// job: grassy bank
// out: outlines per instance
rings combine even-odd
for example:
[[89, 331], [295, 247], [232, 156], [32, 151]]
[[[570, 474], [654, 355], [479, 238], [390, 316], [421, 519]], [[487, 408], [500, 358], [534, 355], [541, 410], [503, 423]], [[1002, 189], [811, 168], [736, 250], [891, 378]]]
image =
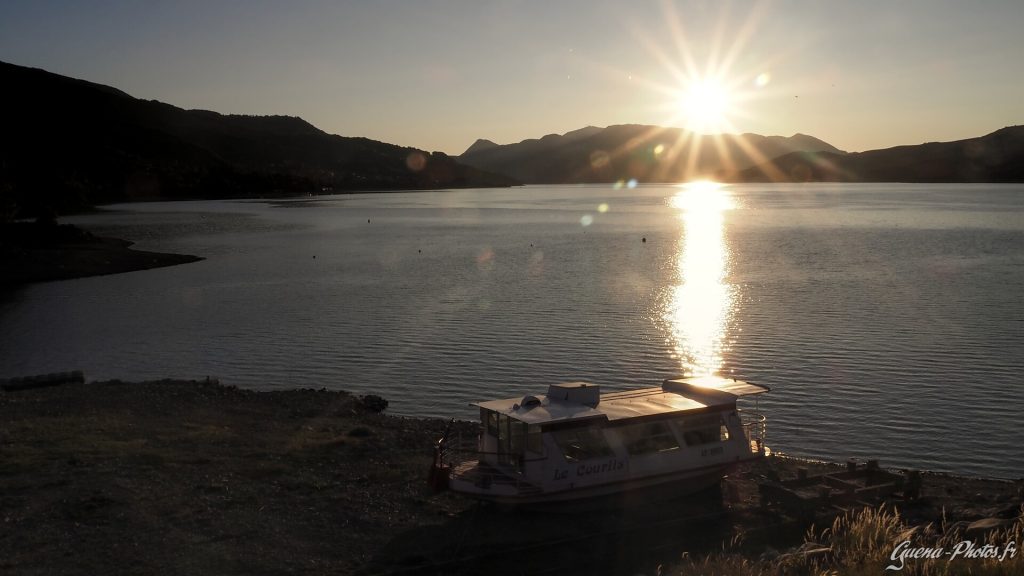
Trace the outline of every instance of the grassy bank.
[[951, 574], [969, 574], [977, 576], [1010, 576], [1024, 574], [1024, 554], [1020, 548], [1024, 540], [1024, 518], [972, 522], [943, 520], [924, 524], [911, 524], [896, 509], [882, 507], [877, 509], [867, 508], [840, 515], [827, 527], [820, 530], [812, 526], [806, 533], [802, 544], [783, 553], [772, 550], [754, 556], [744, 549], [742, 538], [737, 538], [721, 551], [702, 555], [685, 554], [679, 560], [659, 567], [659, 575], [697, 576], [780, 576], [801, 574], [865, 576], [892, 573], [920, 576], [937, 576]]
[[[208, 382], [165, 381], [140, 383], [98, 382], [0, 393], [0, 574], [220, 574], [539, 573], [556, 568], [563, 573], [789, 574], [829, 572], [880, 573], [897, 536], [917, 525], [914, 539], [951, 538], [974, 520], [1004, 516], [1020, 507], [1019, 487], [1009, 482], [926, 474], [922, 499], [900, 506], [900, 514], [875, 512], [821, 531], [759, 507], [756, 485], [764, 479], [794, 477], [798, 467], [827, 471], [835, 466], [780, 457], [768, 459], [729, 479], [739, 488], [730, 502], [709, 494], [664, 505], [582, 513], [511, 511], [481, 507], [450, 494], [432, 495], [425, 486], [433, 442], [447, 425], [443, 420], [399, 418], [379, 412], [380, 403], [344, 393], [321, 390], [254, 392]], [[906, 573], [912, 573], [922, 561], [908, 560]], [[1010, 533], [1021, 545], [1019, 520]], [[805, 540], [828, 552], [809, 553]], [[983, 564], [965, 560], [961, 565], [976, 568]]]

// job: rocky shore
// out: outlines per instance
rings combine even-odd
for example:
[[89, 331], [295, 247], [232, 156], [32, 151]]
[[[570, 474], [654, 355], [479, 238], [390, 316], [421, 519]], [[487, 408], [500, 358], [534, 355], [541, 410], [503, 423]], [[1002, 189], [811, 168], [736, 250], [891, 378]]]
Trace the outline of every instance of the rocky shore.
[[[0, 392], [0, 574], [233, 574], [536, 573], [653, 573], [682, 559], [712, 552], [742, 536], [745, 544], [737, 553], [758, 559], [771, 550], [778, 556], [803, 545], [808, 525], [759, 507], [757, 483], [768, 478], [794, 478], [801, 467], [816, 472], [839, 466], [775, 456], [732, 476], [728, 498], [717, 492], [654, 507], [586, 512], [524, 512], [483, 507], [450, 494], [431, 494], [426, 482], [433, 444], [448, 423], [438, 419], [412, 419], [386, 415], [382, 399], [322, 390], [254, 391], [219, 385], [216, 381], [164, 381], [131, 383], [112, 381], [57, 385]], [[902, 520], [913, 526], [1016, 518], [1022, 502], [1019, 483], [925, 473], [921, 499], [901, 505]], [[476, 432], [471, 423], [457, 423], [470, 435]]]

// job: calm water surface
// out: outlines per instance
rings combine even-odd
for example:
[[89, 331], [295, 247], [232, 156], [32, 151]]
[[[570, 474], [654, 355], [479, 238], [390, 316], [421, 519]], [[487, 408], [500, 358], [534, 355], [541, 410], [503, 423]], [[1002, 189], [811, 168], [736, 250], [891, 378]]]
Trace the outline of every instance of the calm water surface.
[[327, 387], [384, 395], [396, 414], [473, 417], [472, 401], [544, 392], [549, 382], [587, 379], [610, 389], [658, 385], [665, 376], [712, 371], [773, 386], [758, 408], [769, 415], [769, 443], [777, 450], [820, 458], [879, 457], [884, 464], [1009, 477], [1024, 477], [1021, 453], [1024, 380], [1024, 185], [814, 185], [551, 187], [335, 196], [306, 201], [185, 202], [114, 206], [110, 212], [69, 219], [100, 233], [137, 240], [139, 248], [207, 256], [201, 263], [142, 272], [33, 285], [0, 302], [0, 377], [82, 368], [91, 380], [215, 376], [230, 384], [255, 388]]

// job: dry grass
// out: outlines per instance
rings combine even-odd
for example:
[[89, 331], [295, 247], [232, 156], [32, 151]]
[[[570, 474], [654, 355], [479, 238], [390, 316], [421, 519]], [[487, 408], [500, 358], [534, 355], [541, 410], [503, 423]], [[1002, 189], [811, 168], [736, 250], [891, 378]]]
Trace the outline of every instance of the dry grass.
[[[1024, 574], [1024, 551], [1020, 550], [1024, 540], [1024, 516], [1019, 516], [1012, 523], [990, 531], [967, 534], [965, 522], [930, 524], [914, 527], [907, 526], [897, 511], [883, 508], [867, 509], [837, 517], [831, 526], [819, 531], [814, 526], [807, 531], [804, 544], [789, 552], [773, 557], [765, 555], [754, 560], [740, 553], [741, 538], [736, 538], [719, 553], [697, 558], [684, 555], [678, 564], [659, 570], [659, 575], [696, 576], [776, 576], [803, 575], [826, 576], [838, 575], [863, 576], [883, 574], [898, 574], [910, 576], [937, 576], [967, 574], [979, 576], [1007, 576]], [[910, 550], [921, 548], [942, 550], [943, 556], [936, 558], [894, 558], [894, 549], [904, 540], [910, 543], [903, 547]], [[989, 545], [995, 552], [987, 557], [964, 557], [965, 543], [971, 543], [977, 551]], [[957, 558], [951, 558], [957, 550], [961, 551]]]

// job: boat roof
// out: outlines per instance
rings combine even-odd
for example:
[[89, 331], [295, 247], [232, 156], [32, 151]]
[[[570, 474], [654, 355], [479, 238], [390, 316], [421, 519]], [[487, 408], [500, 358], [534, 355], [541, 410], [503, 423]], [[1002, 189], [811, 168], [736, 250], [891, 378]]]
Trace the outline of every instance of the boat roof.
[[581, 382], [550, 385], [548, 394], [473, 403], [478, 407], [500, 413], [530, 424], [542, 424], [593, 419], [612, 421], [659, 415], [665, 415], [733, 406], [739, 397], [770, 391], [767, 386], [716, 376], [665, 379], [662, 386], [598, 394], [599, 388], [596, 384]]

